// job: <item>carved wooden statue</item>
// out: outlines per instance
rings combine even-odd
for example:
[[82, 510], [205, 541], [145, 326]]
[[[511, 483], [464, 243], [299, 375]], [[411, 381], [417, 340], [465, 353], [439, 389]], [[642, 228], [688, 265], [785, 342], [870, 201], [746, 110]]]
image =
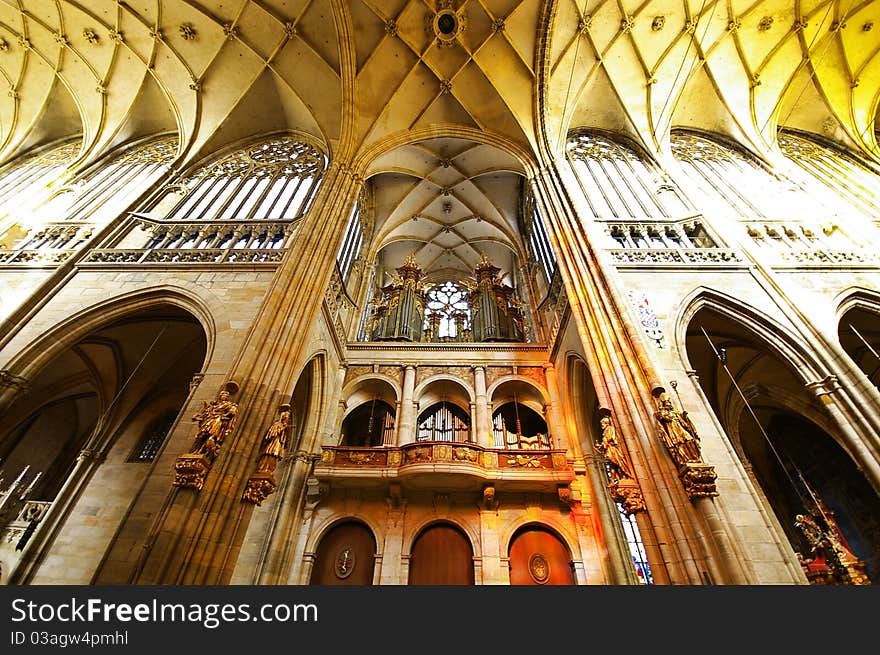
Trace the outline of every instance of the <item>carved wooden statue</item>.
[[659, 425], [662, 439], [674, 460], [680, 467], [690, 463], [702, 463], [699, 437], [696, 429], [689, 417], [687, 411], [677, 411], [667, 396], [662, 394], [655, 416]]
[[614, 483], [618, 482], [623, 479], [636, 479], [631, 470], [627, 457], [619, 442], [611, 416], [603, 416], [600, 420], [600, 426], [602, 430], [602, 439], [597, 448], [604, 454], [608, 462], [610, 470], [611, 480]]

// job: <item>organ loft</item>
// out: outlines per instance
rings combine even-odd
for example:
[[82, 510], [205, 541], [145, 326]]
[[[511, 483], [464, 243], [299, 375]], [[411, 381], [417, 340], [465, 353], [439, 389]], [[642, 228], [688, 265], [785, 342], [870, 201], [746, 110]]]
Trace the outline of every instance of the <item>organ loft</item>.
[[0, 12], [0, 235], [0, 584], [519, 585], [864, 585], [880, 581], [880, 187], [880, 10], [875, 2], [610, 2], [603, 0], [271, 0], [114, 2], [23, 0]]

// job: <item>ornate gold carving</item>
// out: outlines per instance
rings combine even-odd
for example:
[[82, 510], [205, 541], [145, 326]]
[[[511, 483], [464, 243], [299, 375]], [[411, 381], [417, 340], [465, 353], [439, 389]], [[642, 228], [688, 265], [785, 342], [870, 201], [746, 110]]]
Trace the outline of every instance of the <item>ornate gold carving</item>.
[[369, 464], [374, 462], [375, 458], [375, 453], [365, 452], [349, 452], [348, 457], [349, 461], [355, 464]]
[[447, 460], [452, 459], [452, 447], [447, 445], [435, 445], [434, 448], [434, 458], [440, 460]]
[[333, 464], [335, 460], [336, 451], [332, 449], [327, 449], [322, 452], [321, 459], [322, 464]]
[[544, 555], [540, 553], [533, 553], [529, 560], [529, 572], [533, 580], [539, 584], [546, 584], [550, 577], [550, 564]]
[[406, 463], [425, 462], [431, 461], [431, 449], [428, 447], [418, 447], [406, 451]]
[[205, 479], [211, 467], [212, 463], [206, 455], [193, 453], [188, 453], [178, 457], [174, 465], [175, 476], [173, 482], [173, 486], [192, 489], [200, 491], [204, 485]]
[[334, 566], [334, 572], [337, 578], [344, 579], [350, 576], [356, 565], [355, 551], [348, 545], [339, 551], [335, 559]]
[[396, 467], [400, 465], [402, 459], [400, 450], [393, 450], [388, 453], [388, 467]]
[[795, 524], [803, 533], [810, 547], [811, 559], [806, 559], [798, 552], [802, 568], [812, 584], [831, 584], [870, 585], [871, 581], [865, 572], [865, 564], [850, 549], [846, 540], [840, 530], [833, 513], [811, 489], [811, 497], [816, 501], [816, 508], [809, 514], [798, 514], [795, 518]]
[[691, 500], [707, 497], [717, 496], [718, 494], [715, 482], [717, 477], [713, 466], [700, 463], [687, 463], [679, 472], [679, 476], [683, 484], [685, 490]]
[[200, 490], [223, 442], [234, 430], [238, 409], [238, 404], [230, 400], [230, 395], [236, 393], [239, 387], [235, 381], [228, 381], [219, 393], [216, 400], [203, 403], [203, 408], [192, 417], [198, 424], [197, 435], [189, 451], [178, 458], [174, 466], [175, 474], [173, 485], [179, 487]]
[[612, 482], [609, 487], [613, 501], [619, 503], [627, 515], [631, 515], [639, 512], [646, 511], [643, 495], [640, 488], [635, 480], [623, 479], [616, 482]]
[[255, 473], [249, 479], [243, 494], [243, 500], [250, 502], [259, 506], [264, 500], [276, 490], [277, 485], [271, 473]]
[[621, 480], [635, 480], [630, 462], [618, 439], [613, 423], [611, 411], [606, 408], [600, 408], [600, 425], [602, 432], [602, 439], [596, 448], [604, 455], [608, 465], [609, 477], [612, 485]]
[[676, 410], [665, 391], [662, 387], [657, 387], [652, 392], [657, 402], [657, 409], [655, 413], [662, 441], [667, 448], [674, 461], [681, 467], [691, 463], [702, 463], [699, 435], [687, 412]]
[[274, 471], [279, 460], [284, 456], [289, 437], [291, 426], [291, 405], [284, 404], [279, 407], [279, 417], [269, 428], [263, 440], [256, 471], [249, 479], [243, 495], [244, 500], [260, 505], [265, 498], [276, 490], [277, 485], [274, 479]]
[[554, 469], [564, 469], [568, 468], [568, 461], [564, 453], [552, 453], [551, 457], [552, 463]]
[[542, 456], [516, 455], [509, 455], [507, 458], [507, 466], [529, 468], [542, 468]]
[[460, 461], [467, 461], [476, 463], [478, 459], [478, 452], [472, 449], [464, 447], [457, 447], [453, 449], [453, 459]]
[[482, 454], [482, 463], [485, 468], [498, 468], [499, 464], [498, 461], [498, 457], [497, 453], [488, 451], [484, 451]]

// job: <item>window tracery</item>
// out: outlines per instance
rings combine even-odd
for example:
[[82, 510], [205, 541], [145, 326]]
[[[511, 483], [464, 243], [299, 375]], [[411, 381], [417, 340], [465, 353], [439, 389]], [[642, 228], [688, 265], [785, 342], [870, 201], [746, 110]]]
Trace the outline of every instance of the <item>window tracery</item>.
[[673, 217], [691, 209], [677, 187], [670, 182], [660, 169], [629, 147], [596, 133], [582, 133], [574, 136], [568, 141], [567, 154], [592, 212], [595, 218], [654, 218]]
[[469, 289], [464, 285], [450, 280], [433, 285], [426, 290], [425, 317], [424, 327], [426, 334], [430, 334], [435, 340], [445, 340], [466, 341], [470, 338], [471, 318], [471, 311], [468, 300]]
[[165, 216], [172, 220], [268, 220], [297, 218], [307, 211], [327, 162], [326, 156], [317, 148], [290, 135], [283, 135], [232, 152], [221, 159], [204, 165], [191, 176], [181, 181], [178, 186], [186, 195]]
[[856, 214], [873, 219], [880, 215], [880, 199], [877, 192], [880, 177], [854, 157], [838, 149], [821, 144], [805, 136], [789, 131], [781, 131], [778, 136], [778, 142], [781, 152], [799, 167], [790, 174], [801, 179], [806, 186], [837, 214]]

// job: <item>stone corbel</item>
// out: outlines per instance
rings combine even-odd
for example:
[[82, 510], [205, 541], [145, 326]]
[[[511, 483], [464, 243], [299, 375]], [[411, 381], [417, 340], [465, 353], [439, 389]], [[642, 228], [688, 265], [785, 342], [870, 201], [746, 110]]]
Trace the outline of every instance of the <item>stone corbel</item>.
[[306, 491], [305, 508], [312, 512], [330, 490], [328, 483], [319, 481], [317, 478], [309, 478], [306, 483]]

